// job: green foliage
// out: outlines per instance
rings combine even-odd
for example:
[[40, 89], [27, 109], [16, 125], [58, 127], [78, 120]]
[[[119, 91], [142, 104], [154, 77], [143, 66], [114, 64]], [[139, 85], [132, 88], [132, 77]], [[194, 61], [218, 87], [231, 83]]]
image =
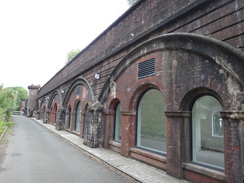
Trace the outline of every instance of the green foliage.
[[66, 64], [70, 62], [80, 51], [79, 49], [75, 49], [77, 50], [73, 49], [71, 50], [67, 53], [67, 59]]
[[5, 120], [5, 113], [4, 109], [0, 108], [0, 122], [6, 121]]
[[22, 102], [22, 99], [27, 99], [28, 97], [28, 92], [25, 88], [21, 87], [15, 87], [11, 88], [15, 91], [16, 97], [16, 106], [15, 110], [18, 111], [20, 110]]
[[138, 3], [138, 0], [127, 0], [130, 6], [134, 5], [137, 1]]
[[0, 120], [0, 136], [4, 133], [6, 129], [8, 129], [12, 127], [14, 123], [10, 122], [1, 122]]
[[165, 127], [166, 121], [166, 117], [164, 116], [164, 112], [166, 109], [165, 102], [163, 97], [161, 93], [157, 90], [151, 90], [145, 94], [141, 102], [141, 121], [142, 119], [141, 128], [141, 132], [143, 136], [159, 138], [165, 136], [166, 132], [166, 125]]
[[28, 98], [28, 94], [27, 90], [21, 87], [15, 87], [3, 88], [3, 85], [0, 85], [0, 122], [7, 121], [9, 121], [12, 114], [12, 111], [16, 110], [20, 110], [21, 105], [21, 101], [22, 99], [26, 99]]
[[8, 88], [4, 89], [3, 88], [1, 85], [0, 96], [0, 112], [2, 115], [0, 118], [4, 120], [4, 121], [8, 121], [10, 119], [11, 115], [11, 111], [13, 111], [15, 107], [16, 102], [16, 98], [13, 90]]

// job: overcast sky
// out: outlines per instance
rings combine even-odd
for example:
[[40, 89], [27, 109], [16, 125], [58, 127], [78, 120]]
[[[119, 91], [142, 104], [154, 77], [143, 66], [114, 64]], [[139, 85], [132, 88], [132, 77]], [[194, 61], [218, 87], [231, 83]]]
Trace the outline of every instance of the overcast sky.
[[66, 61], [66, 54], [72, 49], [78, 49], [82, 50], [84, 48], [110, 25], [129, 8], [127, 0], [0, 0], [0, 82], [4, 87], [15, 86], [21, 86], [25, 88], [32, 84], [39, 84], [42, 86], [58, 71], [63, 67]]

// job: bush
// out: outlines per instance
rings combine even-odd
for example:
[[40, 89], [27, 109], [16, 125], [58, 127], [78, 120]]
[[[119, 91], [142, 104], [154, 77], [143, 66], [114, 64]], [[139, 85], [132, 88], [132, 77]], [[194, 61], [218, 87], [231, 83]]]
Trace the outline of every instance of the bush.
[[27, 90], [22, 87], [13, 87], [3, 88], [3, 85], [0, 85], [0, 122], [7, 121], [9, 121], [11, 117], [12, 113], [12, 111], [19, 110], [21, 107], [22, 99], [26, 99], [28, 97], [28, 93]]
[[4, 132], [7, 127], [8, 129], [12, 127], [14, 123], [10, 122], [0, 122], [0, 137]]
[[5, 113], [3, 109], [1, 107], [0, 110], [0, 122], [6, 121], [5, 120]]

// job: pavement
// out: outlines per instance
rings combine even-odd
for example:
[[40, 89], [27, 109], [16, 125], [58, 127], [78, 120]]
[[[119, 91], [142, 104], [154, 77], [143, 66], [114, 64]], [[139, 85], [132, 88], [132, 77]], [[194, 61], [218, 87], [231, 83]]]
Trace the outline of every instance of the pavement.
[[138, 181], [144, 183], [187, 183], [187, 181], [177, 179], [166, 174], [166, 172], [131, 158], [127, 158], [122, 156], [118, 153], [115, 152], [108, 149], [100, 148], [91, 148], [83, 144], [83, 139], [76, 135], [63, 130], [64, 131], [59, 131], [55, 129], [55, 126], [48, 124], [43, 123], [41, 120], [37, 120], [33, 118], [36, 122], [45, 127], [65, 140], [84, 151], [97, 158], [116, 169], [120, 171]]

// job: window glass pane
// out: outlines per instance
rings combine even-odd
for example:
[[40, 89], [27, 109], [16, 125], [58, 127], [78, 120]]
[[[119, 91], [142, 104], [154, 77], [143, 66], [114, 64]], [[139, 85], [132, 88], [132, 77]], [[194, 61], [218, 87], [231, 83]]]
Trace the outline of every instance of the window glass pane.
[[[220, 124], [222, 125], [222, 120], [219, 113], [222, 109], [220, 104], [217, 99], [211, 96], [203, 96], [198, 99], [194, 104], [192, 111], [192, 161], [205, 165], [217, 168], [224, 169], [224, 147], [223, 138], [217, 137], [212, 135], [213, 130], [212, 128], [214, 123], [220, 126]], [[221, 128], [217, 128], [218, 132], [216, 133], [222, 134], [222, 126]]]
[[81, 117], [81, 103], [79, 102], [76, 107], [76, 111], [75, 124], [74, 130], [76, 131], [80, 131], [80, 127]]
[[136, 141], [137, 146], [150, 150], [162, 153], [166, 153], [166, 118], [164, 114], [164, 112], [166, 109], [165, 101], [163, 96], [161, 92], [160, 91], [155, 89], [150, 90], [144, 94], [140, 101], [138, 108], [137, 115], [137, 143]]
[[120, 142], [121, 142], [121, 103], [120, 103], [116, 106], [115, 115], [115, 126], [114, 130], [115, 128], [114, 133], [115, 133], [114, 136], [114, 140]]
[[222, 137], [223, 135], [223, 128], [222, 119], [220, 115], [220, 112], [218, 111], [214, 113], [213, 115], [213, 119], [212, 123], [213, 121], [212, 125], [213, 124], [212, 130], [213, 128], [213, 136], [215, 136]]

